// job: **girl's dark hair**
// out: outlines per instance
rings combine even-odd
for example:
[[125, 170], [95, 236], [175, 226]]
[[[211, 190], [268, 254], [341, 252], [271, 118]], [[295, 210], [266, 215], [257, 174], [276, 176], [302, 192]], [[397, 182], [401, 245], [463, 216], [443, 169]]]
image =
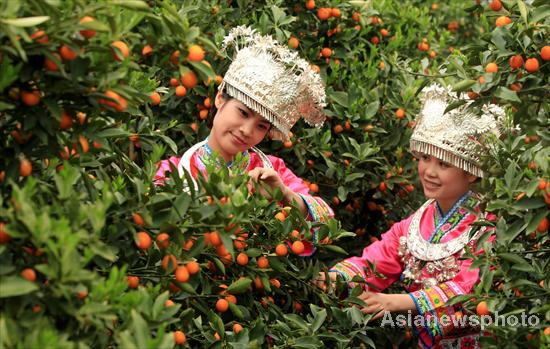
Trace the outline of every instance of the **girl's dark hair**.
[[[207, 119], [207, 126], [211, 129], [213, 125], [214, 118], [217, 112], [217, 107], [216, 109], [215, 104], [213, 104], [209, 112]], [[222, 99], [226, 101], [227, 101], [234, 98], [225, 92], [222, 92]]]

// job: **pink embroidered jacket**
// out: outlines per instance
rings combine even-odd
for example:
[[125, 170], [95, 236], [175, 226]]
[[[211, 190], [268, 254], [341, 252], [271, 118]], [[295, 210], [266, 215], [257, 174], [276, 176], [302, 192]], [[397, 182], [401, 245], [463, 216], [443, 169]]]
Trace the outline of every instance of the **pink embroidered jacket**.
[[[468, 294], [479, 280], [479, 268], [469, 269], [473, 261], [469, 259], [459, 260], [463, 247], [452, 255], [430, 266], [425, 265], [417, 270], [417, 274], [411, 280], [411, 273], [407, 274], [406, 261], [402, 258], [407, 256], [406, 242], [410, 234], [409, 229], [413, 223], [414, 214], [407, 218], [393, 225], [389, 231], [382, 235], [382, 239], [367, 246], [360, 257], [351, 257], [335, 265], [331, 270], [339, 273], [353, 288], [356, 284], [350, 281], [357, 275], [365, 279], [364, 289], [376, 292], [381, 292], [395, 282], [401, 279], [405, 288], [414, 302], [425, 326], [416, 326], [416, 320], [414, 329], [419, 337], [419, 348], [474, 348], [478, 346], [479, 330], [471, 327], [456, 325], [451, 321], [441, 321], [444, 314], [450, 318], [462, 309], [460, 305], [444, 306], [447, 300], [457, 295]], [[460, 219], [454, 225], [447, 223], [442, 226], [445, 235], [438, 241], [441, 246], [459, 238], [464, 234], [469, 234], [470, 224], [476, 220], [476, 216], [460, 208]], [[420, 219], [418, 236], [427, 242], [435, 227], [435, 202], [431, 202], [426, 208]], [[369, 272], [367, 261], [375, 263], [376, 273], [383, 274], [386, 278], [376, 277]], [[455, 265], [446, 271], [449, 279], [440, 271], [451, 264]], [[467, 244], [474, 248], [478, 235]]]
[[[261, 155], [254, 151], [250, 151], [250, 161], [247, 172], [257, 167], [265, 167], [268, 160], [271, 164], [271, 167], [278, 173], [284, 184], [296, 193], [300, 195], [308, 209], [308, 214], [306, 220], [314, 222], [324, 222], [335, 215], [329, 205], [321, 198], [316, 196], [309, 195], [309, 188], [302, 179], [296, 176], [291, 170], [287, 168], [283, 160], [279, 158], [261, 153]], [[183, 167], [190, 170], [191, 175], [196, 178], [199, 166], [197, 166], [198, 159], [195, 152], [191, 154], [186, 153], [181, 157], [173, 156], [166, 160], [163, 160], [157, 164], [157, 172], [154, 178], [154, 182], [158, 185], [162, 184], [166, 178], [166, 173], [171, 172], [170, 162], [175, 167], [179, 169]], [[315, 250], [312, 243], [304, 241], [306, 249], [301, 256], [309, 256], [313, 254]], [[189, 159], [190, 164], [180, 164], [181, 159]], [[315, 228], [313, 234], [313, 242], [316, 243]]]

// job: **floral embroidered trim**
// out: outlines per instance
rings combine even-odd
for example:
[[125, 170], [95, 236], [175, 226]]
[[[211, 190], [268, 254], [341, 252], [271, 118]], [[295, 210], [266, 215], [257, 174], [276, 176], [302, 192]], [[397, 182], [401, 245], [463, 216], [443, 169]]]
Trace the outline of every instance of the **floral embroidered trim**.
[[439, 284], [440, 285], [431, 287], [410, 293], [408, 294], [413, 300], [420, 314], [426, 318], [427, 330], [433, 340], [452, 332], [455, 328], [452, 323], [446, 326], [440, 321], [444, 315], [449, 319], [454, 315], [454, 306], [446, 307], [443, 305], [451, 298], [464, 292], [453, 282]]
[[[344, 260], [338, 263], [332, 267], [329, 271], [333, 271], [339, 273], [348, 284], [348, 287], [351, 289], [355, 288], [358, 284], [350, 281], [356, 276], [359, 276], [365, 278], [364, 272], [359, 268], [353, 264]], [[366, 286], [360, 285], [364, 288]]]

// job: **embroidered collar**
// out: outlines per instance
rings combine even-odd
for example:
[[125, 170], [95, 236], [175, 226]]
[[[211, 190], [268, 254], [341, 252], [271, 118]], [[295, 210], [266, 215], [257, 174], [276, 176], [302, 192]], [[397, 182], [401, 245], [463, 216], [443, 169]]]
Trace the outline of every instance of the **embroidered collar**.
[[[248, 150], [247, 150], [237, 155], [232, 161], [225, 164], [229, 171], [233, 175], [240, 175], [246, 172], [250, 164], [250, 154]], [[198, 162], [198, 167], [202, 172], [206, 172], [206, 167], [214, 163], [215, 153], [208, 144], [208, 136], [201, 146], [196, 151]], [[215, 165], [217, 169], [222, 165], [218, 158], [217, 160]]]
[[[430, 236], [428, 240], [432, 242], [437, 242], [449, 231], [460, 222], [465, 215], [466, 211], [459, 210], [466, 200], [472, 196], [472, 192], [468, 191], [459, 198], [453, 205], [447, 214], [443, 215], [441, 210], [437, 201], [434, 203], [436, 210], [434, 214], [434, 222], [435, 227]], [[439, 217], [443, 217], [440, 220]]]

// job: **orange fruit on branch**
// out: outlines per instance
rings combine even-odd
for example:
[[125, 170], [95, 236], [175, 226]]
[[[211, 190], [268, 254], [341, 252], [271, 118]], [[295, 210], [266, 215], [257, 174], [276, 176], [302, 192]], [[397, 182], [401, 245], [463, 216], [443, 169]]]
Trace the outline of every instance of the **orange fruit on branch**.
[[25, 279], [32, 282], [36, 281], [37, 275], [36, 277], [36, 272], [31, 268], [26, 268], [21, 272], [21, 276]]
[[170, 235], [166, 233], [161, 233], [157, 235], [156, 239], [156, 243], [159, 249], [163, 249], [167, 248], [170, 244]]
[[493, 0], [490, 4], [490, 8], [494, 11], [500, 11], [502, 8], [502, 4], [500, 0]]
[[[82, 36], [88, 39], [89, 39], [95, 36], [97, 31], [93, 30], [85, 29], [87, 30], [81, 30], [79, 31]], [[82, 24], [89, 22], [95, 21], [95, 18], [94, 18], [90, 16], [85, 16], [80, 19], [79, 23]]]
[[269, 263], [268, 259], [264, 256], [262, 256], [257, 259], [257, 263], [258, 267], [263, 269], [268, 268], [269, 264]]
[[512, 21], [508, 16], [501, 16], [497, 18], [495, 23], [497, 27], [499, 27], [507, 25], [513, 22]]
[[[152, 92], [150, 96], [151, 104], [152, 105], [156, 105], [160, 104], [161, 100], [161, 97], [159, 93], [155, 91], [156, 92]], [[177, 95], [177, 90], [176, 93]]]
[[294, 49], [297, 49], [299, 45], [299, 40], [295, 37], [291, 37], [288, 42], [288, 46]]
[[186, 266], [189, 273], [189, 274], [193, 275], [198, 273], [199, 271], [200, 273], [200, 264], [195, 261], [191, 261], [186, 264]]
[[305, 246], [303, 242], [298, 240], [292, 243], [291, 249], [293, 253], [298, 255], [302, 254], [305, 250]]
[[524, 62], [523, 61], [523, 57], [519, 54], [511, 57], [510, 56], [509, 63], [510, 67], [513, 69], [517, 69], [522, 67]]
[[61, 47], [59, 52], [62, 58], [67, 61], [71, 61], [75, 59], [76, 59], [77, 55], [78, 54], [69, 47], [70, 46], [65, 45], [61, 46]]
[[22, 91], [21, 94], [21, 98], [24, 104], [28, 106], [34, 106], [40, 103], [41, 98], [40, 93], [38, 90], [33, 90], [31, 91]]
[[152, 46], [147, 44], [143, 47], [141, 52], [144, 57], [151, 55], [153, 53], [153, 49]]
[[111, 43], [111, 45], [112, 50], [114, 59], [118, 61], [121, 61], [128, 57], [129, 53], [129, 49], [126, 43], [122, 41], [118, 40], [115, 41]]
[[236, 259], [237, 264], [243, 266], [247, 265], [249, 261], [249, 258], [247, 254], [243, 252], [239, 253]]
[[321, 7], [323, 8], [319, 8], [317, 12], [317, 15], [320, 20], [327, 20], [330, 18], [331, 14], [331, 9], [329, 8], [325, 8]]
[[478, 303], [476, 307], [476, 311], [477, 315], [481, 316], [485, 315], [489, 315], [490, 313], [488, 309], [488, 306], [486, 301], [482, 301]]
[[24, 158], [20, 161], [20, 174], [22, 177], [26, 177], [31, 175], [32, 171], [32, 165], [30, 161], [28, 159]]
[[186, 266], [178, 266], [175, 271], [175, 278], [178, 282], [183, 283], [187, 282], [189, 279], [190, 275], [188, 270]]
[[286, 245], [284, 244], [278, 244], [276, 247], [275, 251], [276, 255], [281, 256], [286, 256], [288, 252], [288, 249]]
[[524, 69], [525, 68], [529, 73], [533, 73], [538, 71], [539, 69], [539, 63], [537, 58], [530, 58], [525, 61]]
[[196, 75], [193, 71], [189, 70], [179, 78], [181, 82], [186, 88], [191, 89], [197, 85], [198, 79]]
[[173, 268], [174, 270], [178, 266], [176, 257], [174, 255], [170, 254], [171, 255], [165, 255], [163, 258], [162, 263], [162, 267], [164, 270], [168, 270], [169, 268]]
[[550, 60], [550, 46], [548, 45], [547, 45], [543, 47], [542, 48], [540, 52], [541, 58], [545, 61], [546, 61]]
[[138, 287], [139, 285], [139, 277], [135, 276], [127, 276], [127, 280], [128, 286], [129, 288], [134, 289]]
[[141, 231], [136, 234], [137, 239], [136, 240], [136, 244], [138, 248], [142, 250], [146, 250], [150, 248], [152, 244], [152, 240], [150, 236], [147, 232]]
[[186, 343], [186, 337], [183, 331], [178, 330], [173, 332], [174, 340], [175, 344], [178, 345], [182, 345]]
[[401, 108], [400, 108], [396, 110], [395, 115], [398, 119], [403, 119], [405, 116], [405, 110]]
[[226, 312], [229, 308], [229, 302], [225, 299], [222, 298], [217, 301], [215, 307], [218, 312], [222, 313]]
[[187, 60], [193, 62], [199, 62], [203, 60], [205, 56], [205, 52], [203, 48], [201, 46], [197, 45], [191, 45], [188, 50], [188, 53]]
[[498, 71], [498, 65], [495, 63], [491, 62], [486, 65], [485, 71], [488, 73], [497, 73]]
[[187, 91], [185, 87], [180, 85], [177, 85], [175, 89], [175, 95], [179, 97], [184, 97], [186, 95]]

